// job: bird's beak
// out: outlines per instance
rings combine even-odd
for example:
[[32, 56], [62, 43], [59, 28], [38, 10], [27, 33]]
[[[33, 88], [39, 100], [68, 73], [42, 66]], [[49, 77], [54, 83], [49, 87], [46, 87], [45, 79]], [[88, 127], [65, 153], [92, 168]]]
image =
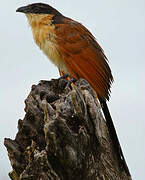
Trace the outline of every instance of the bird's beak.
[[28, 6], [24, 6], [19, 8], [16, 10], [16, 12], [27, 13], [29, 12], [29, 10]]

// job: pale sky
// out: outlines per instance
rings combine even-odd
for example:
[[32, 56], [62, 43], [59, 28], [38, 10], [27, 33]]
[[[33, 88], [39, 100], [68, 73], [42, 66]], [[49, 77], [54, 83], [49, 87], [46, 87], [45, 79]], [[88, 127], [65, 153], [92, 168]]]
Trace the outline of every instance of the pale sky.
[[[92, 32], [104, 50], [107, 57], [113, 73], [115, 81], [113, 85], [109, 106], [125, 157], [133, 179], [137, 180], [141, 180], [145, 179], [145, 79], [145, 0], [69, 0], [43, 0], [40, 2], [45, 2], [59, 10], [63, 14], [82, 23], [84, 25]], [[52, 65], [47, 58], [39, 49], [35, 44], [33, 40], [31, 30], [24, 15], [24, 14], [14, 12], [18, 7], [40, 1], [28, 0], [15, 1], [6, 0], [1, 2], [0, 11], [0, 68], [0, 79], [1, 83], [0, 92], [0, 115], [1, 119], [0, 134], [0, 179], [5, 180], [9, 179], [7, 174], [11, 169], [6, 149], [3, 144], [4, 137], [14, 138], [17, 132], [17, 123], [19, 118], [23, 119], [24, 115], [24, 101], [30, 91], [32, 84], [37, 84], [42, 79], [58, 78], [58, 73], [57, 68]]]

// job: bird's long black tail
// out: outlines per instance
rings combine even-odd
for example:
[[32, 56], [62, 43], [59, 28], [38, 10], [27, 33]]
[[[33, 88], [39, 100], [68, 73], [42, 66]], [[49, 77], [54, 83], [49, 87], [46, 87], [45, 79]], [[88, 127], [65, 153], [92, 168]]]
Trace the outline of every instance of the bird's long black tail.
[[106, 121], [106, 122], [108, 129], [110, 137], [111, 138], [113, 143], [114, 149], [117, 154], [118, 161], [121, 166], [130, 177], [130, 173], [125, 160], [120, 144], [118, 139], [114, 125], [109, 111], [106, 101], [105, 101], [100, 98], [99, 98], [102, 108]]

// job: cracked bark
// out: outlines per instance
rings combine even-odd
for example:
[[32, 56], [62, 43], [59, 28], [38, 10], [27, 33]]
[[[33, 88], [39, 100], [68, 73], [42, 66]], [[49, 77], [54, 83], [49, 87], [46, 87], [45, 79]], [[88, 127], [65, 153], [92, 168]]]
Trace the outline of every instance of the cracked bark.
[[89, 180], [129, 180], [131, 179], [119, 165], [116, 155], [113, 149], [111, 140], [109, 136], [106, 124], [101, 113], [99, 105], [91, 88], [85, 80], [81, 79], [76, 82], [71, 90], [68, 86], [66, 89], [66, 80], [60, 79], [54, 79], [50, 81], [42, 81], [37, 85], [33, 85], [30, 93], [25, 101], [25, 111], [26, 113], [24, 119], [18, 121], [18, 131], [14, 141], [6, 137], [4, 143], [7, 149], [13, 171], [8, 174], [12, 180]]

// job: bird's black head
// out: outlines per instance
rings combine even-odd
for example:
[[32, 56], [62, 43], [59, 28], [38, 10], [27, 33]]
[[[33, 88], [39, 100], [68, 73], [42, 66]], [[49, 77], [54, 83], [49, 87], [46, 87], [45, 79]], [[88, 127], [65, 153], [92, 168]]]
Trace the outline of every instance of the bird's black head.
[[51, 14], [58, 15], [62, 15], [61, 13], [54, 8], [48, 5], [49, 4], [39, 3], [33, 3], [35, 4], [30, 4], [26, 6], [21, 7], [16, 10], [16, 12], [20, 12], [24, 13], [28, 14], [26, 13], [41, 14]]

